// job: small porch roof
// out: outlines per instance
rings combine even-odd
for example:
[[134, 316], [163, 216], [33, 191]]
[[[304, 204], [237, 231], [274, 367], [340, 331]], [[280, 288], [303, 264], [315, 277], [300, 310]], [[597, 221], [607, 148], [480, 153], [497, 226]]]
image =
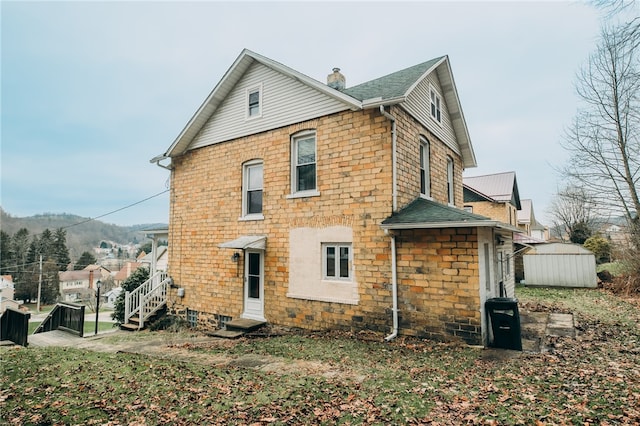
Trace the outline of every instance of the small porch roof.
[[219, 244], [219, 248], [243, 249], [241, 250], [249, 249], [266, 250], [266, 236], [247, 235], [243, 235], [236, 239]]
[[435, 229], [450, 228], [473, 227], [488, 227], [501, 229], [514, 232], [522, 232], [509, 224], [504, 223], [479, 215], [467, 212], [463, 210], [450, 206], [445, 205], [423, 198], [417, 198], [404, 208], [390, 216], [381, 223], [381, 228], [391, 230], [414, 229]]

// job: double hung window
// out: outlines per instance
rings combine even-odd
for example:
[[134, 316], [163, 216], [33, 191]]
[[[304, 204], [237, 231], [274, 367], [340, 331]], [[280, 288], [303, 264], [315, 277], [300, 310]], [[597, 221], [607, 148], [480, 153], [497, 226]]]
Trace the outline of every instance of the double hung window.
[[420, 192], [422, 196], [431, 197], [430, 169], [430, 147], [429, 143], [425, 138], [421, 137], [420, 140], [419, 150], [420, 152]]
[[455, 204], [454, 191], [454, 163], [452, 157], [447, 157], [447, 192], [448, 202], [451, 206]]
[[243, 168], [243, 217], [254, 217], [258, 216], [262, 217], [263, 199], [263, 163], [257, 160], [246, 163]]
[[316, 177], [316, 136], [315, 132], [305, 132], [295, 135], [292, 139], [292, 193], [297, 193], [314, 192], [317, 190]]
[[261, 85], [246, 90], [246, 118], [249, 119], [259, 117], [262, 115], [262, 89]]
[[430, 106], [431, 116], [436, 122], [441, 123], [441, 100], [440, 95], [436, 92], [434, 88], [430, 88]]

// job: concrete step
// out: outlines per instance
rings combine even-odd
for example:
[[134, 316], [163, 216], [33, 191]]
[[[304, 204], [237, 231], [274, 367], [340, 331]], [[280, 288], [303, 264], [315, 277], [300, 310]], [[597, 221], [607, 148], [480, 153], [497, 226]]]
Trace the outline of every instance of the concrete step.
[[257, 329], [265, 325], [267, 323], [264, 321], [260, 321], [249, 319], [242, 318], [238, 318], [231, 321], [226, 322], [225, 326], [226, 330], [236, 331], [249, 332]]
[[208, 336], [223, 338], [232, 339], [240, 337], [246, 333], [243, 331], [235, 331], [223, 329], [220, 329], [215, 331], [211, 333], [207, 333]]

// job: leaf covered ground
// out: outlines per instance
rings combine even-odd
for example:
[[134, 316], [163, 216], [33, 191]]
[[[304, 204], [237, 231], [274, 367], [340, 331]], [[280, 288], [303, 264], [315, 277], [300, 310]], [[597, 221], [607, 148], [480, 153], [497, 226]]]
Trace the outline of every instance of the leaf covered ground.
[[[284, 424], [623, 424], [640, 424], [640, 312], [634, 300], [624, 300], [598, 290], [518, 289], [521, 308], [574, 313], [579, 333], [577, 338], [551, 338], [546, 343], [549, 350], [538, 354], [486, 349], [403, 338], [385, 344], [371, 334], [332, 333], [324, 334], [296, 333], [266, 337], [250, 337], [232, 341], [208, 340], [180, 343], [173, 336], [165, 339], [163, 354], [103, 352], [74, 348], [37, 348], [3, 349], [0, 400], [0, 420], [1, 424], [40, 425], [93, 424], [101, 425]], [[153, 333], [146, 332], [126, 339], [148, 339]]]

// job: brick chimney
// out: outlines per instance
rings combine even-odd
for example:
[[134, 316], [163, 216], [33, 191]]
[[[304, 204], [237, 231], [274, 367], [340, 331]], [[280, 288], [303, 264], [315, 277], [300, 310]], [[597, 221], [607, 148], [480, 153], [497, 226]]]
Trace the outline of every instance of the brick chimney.
[[333, 73], [327, 76], [327, 84], [328, 86], [337, 90], [344, 90], [346, 87], [346, 79], [344, 75], [340, 73], [340, 68], [335, 67], [337, 68], [333, 68]]

